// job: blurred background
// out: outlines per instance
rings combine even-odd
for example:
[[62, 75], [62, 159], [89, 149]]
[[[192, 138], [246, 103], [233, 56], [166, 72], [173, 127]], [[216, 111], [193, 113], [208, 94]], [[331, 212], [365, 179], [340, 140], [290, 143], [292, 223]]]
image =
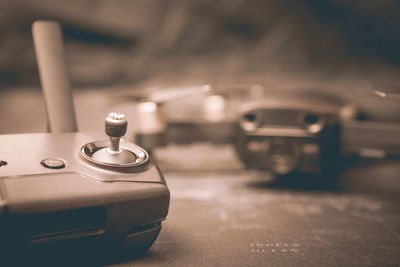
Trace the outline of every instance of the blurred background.
[[[134, 0], [0, 0], [0, 134], [46, 132], [46, 110], [41, 91], [30, 26], [35, 20], [54, 19], [62, 24], [67, 65], [73, 90], [79, 131], [104, 131], [104, 119], [110, 110], [124, 112], [131, 121], [134, 104], [132, 100], [120, 96], [150, 87], [166, 88], [210, 84], [228, 88], [233, 85], [246, 88], [255, 83], [266, 89], [266, 97], [280, 95], [298, 95], [327, 97], [341, 103], [351, 103], [360, 108], [367, 119], [400, 123], [400, 102], [377, 97], [371, 93], [373, 89], [400, 94], [400, 0], [393, 0]], [[211, 147], [207, 144], [194, 144], [185, 147], [174, 145], [155, 151], [155, 156], [167, 179], [172, 198], [170, 213], [158, 240], [147, 257], [137, 260], [136, 265], [158, 264], [187, 266], [194, 263], [214, 265], [275, 265], [292, 266], [385, 265], [398, 265], [400, 243], [399, 161], [374, 166], [369, 162], [344, 172], [337, 188], [321, 179], [301, 177], [279, 183], [271, 173], [245, 171], [232, 146]], [[267, 253], [277, 247], [265, 248], [270, 245], [295, 244], [297, 254]], [[201, 102], [196, 98], [193, 102], [176, 101], [186, 115], [192, 103]], [[128, 130], [127, 138], [134, 137]]]
[[[0, 112], [10, 114], [0, 128], [1, 133], [40, 131], [45, 130], [44, 109], [40, 94], [40, 85], [31, 34], [32, 21], [39, 19], [55, 19], [61, 22], [63, 28], [67, 63], [72, 85], [76, 93], [78, 115], [87, 100], [93, 98], [93, 94], [80, 97], [84, 91], [95, 90], [98, 94], [121, 90], [135, 90], [155, 86], [160, 88], [209, 84], [225, 85], [258, 84], [275, 93], [288, 93], [323, 94], [344, 99], [361, 107], [372, 120], [400, 121], [398, 102], [377, 98], [369, 93], [371, 89], [399, 92], [400, 70], [400, 17], [398, 13], [400, 2], [395, 0], [323, 0], [319, 1], [303, 0], [279, 0], [265, 1], [223, 0], [219, 1], [145, 0], [132, 1], [80, 0], [63, 1], [41, 0], [1, 0], [0, 8]], [[42, 119], [25, 120], [27, 114], [36, 114]]]

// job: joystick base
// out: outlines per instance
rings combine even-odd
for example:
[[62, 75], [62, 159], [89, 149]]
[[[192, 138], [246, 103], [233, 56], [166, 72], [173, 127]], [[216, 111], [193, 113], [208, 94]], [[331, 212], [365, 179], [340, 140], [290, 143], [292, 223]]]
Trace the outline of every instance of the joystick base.
[[127, 168], [142, 166], [146, 165], [149, 161], [149, 157], [147, 152], [142, 148], [136, 145], [126, 142], [122, 142], [120, 147], [121, 153], [111, 153], [108, 151], [110, 148], [110, 141], [96, 141], [89, 143], [85, 144], [81, 149], [80, 153], [83, 158], [90, 163], [98, 167], [107, 169], [111, 167], [112, 168], [122, 169]]
[[137, 159], [137, 157], [131, 152], [127, 150], [123, 149], [122, 148], [120, 153], [112, 153], [108, 152], [109, 148], [103, 148], [93, 153], [92, 158], [96, 161], [105, 163], [110, 164], [127, 164], [134, 163]]

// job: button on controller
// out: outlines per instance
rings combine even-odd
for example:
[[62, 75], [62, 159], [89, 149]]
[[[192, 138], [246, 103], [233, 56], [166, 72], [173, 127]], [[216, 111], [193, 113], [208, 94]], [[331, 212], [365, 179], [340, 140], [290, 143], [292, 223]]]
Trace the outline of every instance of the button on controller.
[[64, 160], [56, 158], [46, 158], [41, 161], [41, 163], [44, 167], [52, 169], [61, 169], [65, 167], [65, 163]]

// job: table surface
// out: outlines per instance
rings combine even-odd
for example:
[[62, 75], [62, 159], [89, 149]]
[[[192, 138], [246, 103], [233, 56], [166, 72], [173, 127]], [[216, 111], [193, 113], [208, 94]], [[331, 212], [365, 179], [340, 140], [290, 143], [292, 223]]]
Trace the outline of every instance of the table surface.
[[396, 162], [361, 162], [344, 172], [336, 185], [326, 185], [320, 177], [300, 176], [284, 180], [277, 180], [268, 173], [244, 170], [235, 158], [233, 151], [229, 146], [215, 147], [204, 145], [192, 145], [185, 148], [171, 147], [155, 153], [164, 172], [171, 192], [171, 201], [169, 215], [158, 238], [146, 255], [124, 262], [116, 263], [115, 266], [145, 265], [154, 266], [218, 266], [328, 266], [353, 265], [396, 266], [400, 264], [400, 164]]
[[[364, 162], [356, 164], [343, 173], [336, 186], [328, 186], [318, 177], [295, 177], [291, 180], [277, 180], [269, 173], [244, 170], [230, 146], [215, 146], [204, 144], [193, 144], [188, 146], [169, 146], [155, 151], [155, 156], [165, 176], [171, 193], [170, 211], [157, 240], [145, 255], [111, 263], [115, 266], [214, 266], [218, 265], [229, 266], [322, 266], [355, 265], [400, 266], [400, 162]], [[6, 114], [1, 129], [3, 133], [40, 132], [46, 129], [45, 111], [40, 91], [20, 90], [10, 90], [1, 100], [0, 110]], [[103, 131], [104, 115], [116, 107], [106, 106], [104, 96], [94, 91], [77, 95], [76, 107], [81, 131], [92, 130]], [[132, 110], [131, 105], [119, 106], [118, 110], [125, 112]]]

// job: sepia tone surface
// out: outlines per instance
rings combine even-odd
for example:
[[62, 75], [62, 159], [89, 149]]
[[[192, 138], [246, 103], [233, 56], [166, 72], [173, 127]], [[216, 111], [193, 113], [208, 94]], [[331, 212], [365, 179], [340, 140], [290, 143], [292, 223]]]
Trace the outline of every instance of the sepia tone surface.
[[[156, 1], [67, 1], [0, 1], [0, 94], [1, 134], [36, 132], [46, 132], [46, 110], [40, 87], [31, 34], [31, 23], [37, 19], [57, 19], [62, 23], [68, 69], [73, 89], [79, 131], [103, 131], [105, 115], [116, 109], [131, 118], [127, 138], [132, 138], [135, 125], [133, 103], [130, 99], [120, 99], [119, 94], [151, 87], [162, 88], [208, 84], [225, 85], [261, 84], [272, 95], [320, 95], [355, 104], [372, 120], [399, 122], [400, 102], [378, 98], [370, 94], [372, 88], [399, 93], [400, 65], [399, 4], [395, 0], [375, 1], [301, 1]], [[208, 144], [193, 144], [188, 146], [170, 146], [154, 151], [171, 191], [171, 205], [169, 214], [158, 239], [146, 255], [111, 263], [117, 266], [143, 265], [192, 266], [224, 265], [229, 266], [280, 266], [395, 265], [399, 264], [400, 235], [399, 162], [362, 162], [345, 171], [336, 186], [326, 185], [315, 177], [297, 177], [293, 180], [278, 181], [270, 173], [245, 170], [235, 155], [231, 146], [215, 146]]]

